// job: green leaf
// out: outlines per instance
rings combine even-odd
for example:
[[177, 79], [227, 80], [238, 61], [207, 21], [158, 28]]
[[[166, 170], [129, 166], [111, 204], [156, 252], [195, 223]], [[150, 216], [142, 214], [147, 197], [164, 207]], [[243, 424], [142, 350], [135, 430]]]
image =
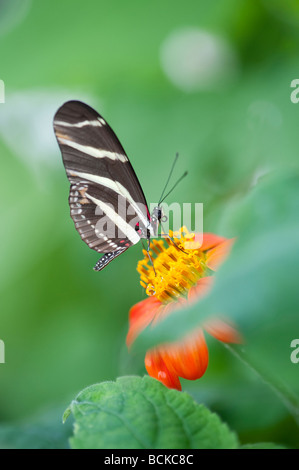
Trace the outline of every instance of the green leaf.
[[183, 449], [237, 448], [238, 442], [235, 434], [217, 416], [202, 405], [198, 405], [188, 394], [168, 389], [156, 380], [146, 376], [142, 378], [136, 377], [123, 377], [114, 382], [106, 382], [89, 387], [82, 391], [71, 404], [66, 413], [72, 412], [75, 418], [74, 435], [70, 440], [73, 449], [100, 448], [111, 449], [116, 448], [137, 449], [141, 448], [150, 449], [161, 449], [166, 448]]
[[68, 419], [71, 414], [71, 409], [70, 407], [66, 409], [63, 415], [63, 423], [64, 425], [67, 419]]

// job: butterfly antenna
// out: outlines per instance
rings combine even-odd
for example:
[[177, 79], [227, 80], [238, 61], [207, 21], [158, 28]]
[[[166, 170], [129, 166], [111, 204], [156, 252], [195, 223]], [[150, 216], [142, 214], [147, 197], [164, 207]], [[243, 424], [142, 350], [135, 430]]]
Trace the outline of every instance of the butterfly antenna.
[[161, 195], [160, 200], [158, 204], [159, 207], [161, 202], [162, 202], [165, 191], [168, 185], [173, 172], [174, 168], [179, 156], [178, 151], [175, 156], [175, 158], [172, 165], [171, 170], [169, 174], [169, 175]]
[[175, 184], [167, 194], [161, 199], [160, 198], [159, 206], [168, 196], [175, 188], [186, 175], [187, 177], [188, 172], [186, 170], [185, 173], [179, 178]]

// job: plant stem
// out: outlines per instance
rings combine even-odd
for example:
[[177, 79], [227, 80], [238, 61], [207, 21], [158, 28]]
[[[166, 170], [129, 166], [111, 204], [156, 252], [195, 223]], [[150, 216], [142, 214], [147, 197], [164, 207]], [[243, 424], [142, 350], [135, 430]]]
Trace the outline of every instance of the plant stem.
[[248, 355], [239, 347], [226, 344], [222, 344], [226, 349], [254, 372], [267, 386], [271, 388], [274, 393], [279, 397], [283, 404], [287, 409], [290, 413], [294, 419], [299, 428], [299, 401], [298, 397], [293, 394], [285, 385], [279, 382], [264, 372], [265, 371], [261, 372], [256, 366], [256, 365], [249, 361]]

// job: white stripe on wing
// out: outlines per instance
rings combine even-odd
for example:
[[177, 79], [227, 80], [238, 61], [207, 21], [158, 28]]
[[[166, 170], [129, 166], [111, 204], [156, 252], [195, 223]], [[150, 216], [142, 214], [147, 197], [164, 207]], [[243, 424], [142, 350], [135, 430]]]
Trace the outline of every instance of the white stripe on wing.
[[124, 234], [131, 242], [133, 245], [139, 242], [140, 238], [138, 234], [133, 227], [129, 224], [118, 214], [113, 210], [111, 206], [96, 198], [92, 196], [86, 192], [85, 195], [88, 198], [102, 210], [110, 219]]
[[124, 154], [120, 154], [118, 153], [100, 149], [80, 144], [68, 139], [61, 137], [57, 134], [58, 141], [62, 144], [66, 145], [95, 158], [108, 158], [112, 160], [118, 160], [122, 162], [127, 162], [128, 158]]
[[55, 121], [55, 126], [72, 127], [81, 128], [87, 126], [98, 127], [102, 127], [103, 123], [98, 119], [93, 121], [89, 120], [81, 121], [83, 122], [72, 123], [64, 121]]
[[122, 184], [117, 181], [107, 178], [92, 174], [77, 171], [73, 170], [67, 170], [67, 173], [73, 176], [77, 176], [85, 180], [90, 181], [95, 183], [106, 187], [125, 197], [129, 202], [135, 211], [138, 216], [140, 217], [140, 221], [143, 223], [144, 227], [148, 227], [148, 223], [146, 207], [142, 207], [141, 208], [142, 204], [137, 204], [132, 197], [129, 192]]

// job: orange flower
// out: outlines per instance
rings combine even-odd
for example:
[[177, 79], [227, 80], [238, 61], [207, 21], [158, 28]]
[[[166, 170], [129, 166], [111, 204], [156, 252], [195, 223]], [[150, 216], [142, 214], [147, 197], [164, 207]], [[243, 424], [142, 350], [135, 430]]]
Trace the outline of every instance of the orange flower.
[[[149, 325], [160, 321], [176, 309], [187, 303], [193, 302], [209, 290], [213, 281], [212, 275], [228, 254], [233, 241], [213, 234], [203, 234], [202, 241], [198, 235], [187, 232], [186, 228], [182, 227], [179, 232], [169, 234], [174, 239], [175, 244], [169, 239], [152, 240], [150, 253], [152, 260], [153, 266], [144, 250], [144, 260], [139, 261], [137, 269], [141, 277], [140, 283], [146, 290], [148, 298], [138, 303], [131, 308], [129, 316], [129, 329], [127, 337], [127, 344], [129, 348], [138, 335]], [[180, 377], [191, 380], [199, 379], [205, 372], [208, 365], [208, 352], [203, 329], [211, 335], [223, 342], [232, 343], [241, 343], [241, 336], [232, 325], [220, 319], [212, 319], [181, 340], [173, 343], [160, 345], [148, 351], [145, 357], [145, 366], [149, 375], [159, 380], [168, 387], [181, 390]]]

